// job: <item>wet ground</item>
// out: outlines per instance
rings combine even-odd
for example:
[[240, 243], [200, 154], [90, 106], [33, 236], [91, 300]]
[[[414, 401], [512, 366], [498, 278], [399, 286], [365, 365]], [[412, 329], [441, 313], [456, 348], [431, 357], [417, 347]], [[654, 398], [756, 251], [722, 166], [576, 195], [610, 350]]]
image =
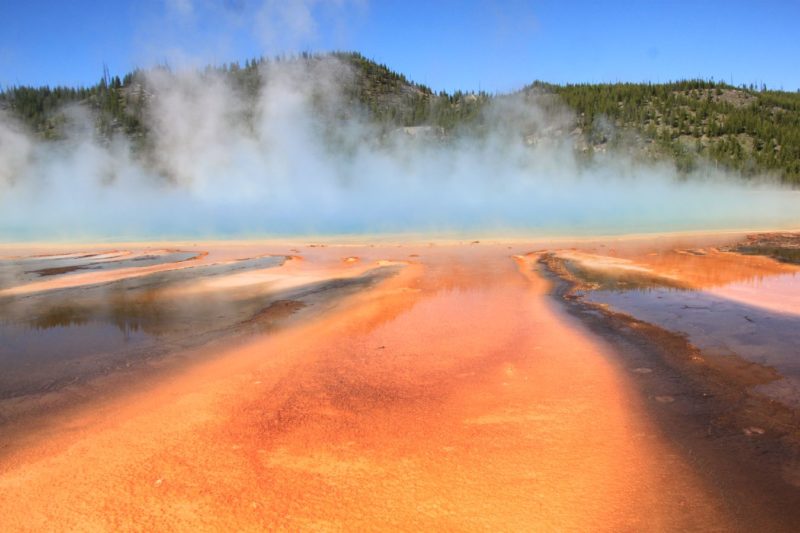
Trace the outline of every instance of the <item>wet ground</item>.
[[[373, 266], [347, 272], [341, 279], [333, 272], [326, 276], [289, 276], [300, 283], [282, 287], [275, 283], [300, 268], [289, 263], [300, 261], [299, 256], [268, 254], [251, 257], [232, 257], [223, 253], [211, 254], [204, 250], [138, 250], [134, 249], [6, 258], [0, 260], [0, 270], [7, 285], [0, 293], [0, 401], [13, 399], [16, 410], [20, 399], [51, 392], [123, 369], [131, 369], [225, 336], [261, 333], [281, 314], [289, 315], [326, 294], [359, 289], [392, 272], [392, 267]], [[14, 417], [13, 410], [0, 405], [0, 421]], [[44, 276], [50, 285], [37, 283]], [[96, 273], [112, 274], [99, 279]]]
[[[586, 296], [587, 301], [609, 305], [614, 309], [669, 330], [686, 334], [691, 343], [701, 349], [708, 358], [740, 358], [777, 371], [776, 379], [770, 383], [757, 385], [753, 390], [785, 403], [794, 409], [800, 408], [800, 315], [736, 301], [719, 294], [726, 290], [737, 290], [739, 283], [721, 287], [716, 292], [662, 288], [640, 289], [621, 291], [594, 291]], [[762, 282], [748, 282], [748, 288], [757, 292], [760, 284], [779, 286], [789, 300], [796, 299], [800, 294], [800, 276], [782, 275], [774, 281], [768, 278]]]
[[[793, 409], [800, 409], [800, 268], [786, 259], [798, 241], [791, 235], [782, 241], [772, 238], [753, 236], [736, 245], [720, 248], [669, 248], [656, 251], [624, 251], [614, 252], [566, 250], [554, 252], [570, 276], [581, 283], [576, 295], [588, 303], [595, 304], [683, 335], [707, 357], [721, 362], [741, 360], [757, 365], [773, 375], [769, 382], [752, 385], [751, 391], [781, 402]], [[786, 243], [789, 252], [781, 251], [780, 242]]]
[[200, 254], [196, 252], [173, 250], [134, 251], [128, 250], [113, 250], [109, 251], [78, 252], [62, 254], [46, 254], [24, 257], [8, 257], [0, 261], [0, 289], [21, 284], [34, 279], [49, 276], [57, 276], [84, 271], [99, 270], [110, 270], [166, 264], [187, 261], [198, 258]]
[[[6, 530], [199, 530], [421, 530], [791, 531], [800, 518], [800, 463], [790, 429], [797, 415], [789, 394], [774, 387], [791, 381], [796, 372], [795, 265], [766, 256], [733, 251], [734, 237], [621, 240], [598, 243], [388, 243], [360, 245], [253, 243], [176, 246], [168, 250], [130, 249], [124, 267], [52, 271], [59, 258], [32, 258], [33, 252], [15, 251], [13, 281], [0, 291], [1, 351], [0, 492], [0, 522]], [[756, 405], [757, 398], [778, 398], [784, 403]], [[58, 250], [76, 261], [76, 251]], [[99, 256], [79, 258], [96, 265]]]

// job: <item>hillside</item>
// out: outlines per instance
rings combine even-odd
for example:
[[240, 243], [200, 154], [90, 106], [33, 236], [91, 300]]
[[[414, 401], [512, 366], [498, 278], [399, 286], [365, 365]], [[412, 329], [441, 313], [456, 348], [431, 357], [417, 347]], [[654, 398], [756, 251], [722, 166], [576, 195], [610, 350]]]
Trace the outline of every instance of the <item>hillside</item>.
[[[653, 147], [653, 151], [674, 157], [680, 168], [689, 168], [702, 158], [747, 175], [763, 172], [776, 173], [787, 181], [800, 184], [800, 93], [760, 90], [699, 80], [692, 80], [663, 84], [616, 84], [556, 86], [539, 84], [560, 96], [578, 115], [578, 126], [590, 132], [597, 141], [602, 141], [603, 131], [595, 128], [598, 117], [607, 117], [621, 131], [629, 132]], [[622, 136], [609, 138], [612, 143]]]
[[[673, 159], [681, 171], [688, 171], [704, 161], [748, 176], [771, 174], [791, 184], [800, 184], [800, 94], [752, 87], [736, 87], [711, 81], [691, 80], [660, 84], [636, 84], [632, 83], [557, 85], [537, 81], [513, 95], [490, 95], [486, 93], [438, 93], [356, 53], [334, 53], [335, 57], [351, 66], [354, 75], [343, 80], [344, 95], [353, 112], [364, 112], [387, 130], [405, 126], [433, 126], [447, 138], [466, 130], [480, 131], [486, 119], [482, 111], [488, 103], [520, 95], [523, 102], [533, 98], [551, 108], [563, 103], [573, 111], [574, 118], [567, 133], [575, 138], [575, 147], [588, 156], [616, 147], [629, 147], [640, 157]], [[12, 87], [0, 92], [0, 107], [19, 119], [32, 131], [45, 140], [61, 138], [68, 116], [65, 109], [74, 104], [90, 109], [95, 115], [97, 136], [107, 139], [117, 132], [133, 138], [135, 149], [147, 149], [146, 117], [150, 92], [143, 72], [137, 71], [120, 78], [105, 74], [99, 83], [90, 87]], [[301, 62], [311, 64], [324, 60], [327, 56], [304, 54], [293, 58], [261, 59], [206, 69], [227, 76], [246, 102], [253, 102], [261, 82], [260, 69], [267, 62]]]

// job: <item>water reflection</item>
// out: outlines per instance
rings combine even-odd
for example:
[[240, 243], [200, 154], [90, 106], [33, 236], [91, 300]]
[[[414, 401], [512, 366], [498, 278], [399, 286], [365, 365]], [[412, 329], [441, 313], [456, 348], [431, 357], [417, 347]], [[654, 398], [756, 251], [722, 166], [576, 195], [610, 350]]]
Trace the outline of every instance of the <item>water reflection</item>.
[[[32, 294], [0, 297], [0, 399], [45, 390], [111, 370], [123, 364], [162, 352], [167, 345], [187, 346], [203, 342], [210, 333], [232, 327], [257, 314], [268, 305], [270, 296], [261, 285], [199, 293], [175, 293], [174, 289], [209, 277], [276, 267], [284, 262], [284, 256], [262, 256], [242, 260], [189, 266], [177, 265], [174, 269], [111, 282], [46, 291]], [[114, 269], [160, 264], [166, 262], [179, 263], [198, 256], [197, 252], [175, 252], [136, 255], [121, 253], [22, 259], [5, 263], [6, 273], [13, 267], [19, 272], [41, 272], [41, 266], [61, 262], [63, 267]]]
[[580, 281], [583, 286], [593, 291], [603, 291], [622, 292], [634, 290], [643, 291], [666, 288], [677, 290], [690, 290], [690, 284], [643, 270], [638, 270], [606, 268], [592, 268], [577, 261], [565, 260], [563, 264], [568, 273]]
[[759, 387], [759, 391], [792, 406], [800, 407], [800, 315], [768, 305], [771, 300], [800, 302], [800, 277], [789, 274], [774, 277], [754, 278], [709, 290], [679, 290], [663, 287], [588, 291], [584, 296], [587, 301], [609, 305], [614, 309], [670, 330], [686, 334], [691, 342], [709, 356], [718, 357], [736, 356], [755, 363], [776, 369], [784, 378], [781, 382]]
[[[378, 266], [359, 275], [329, 279], [311, 276], [305, 282], [273, 289], [275, 278], [264, 271], [283, 265], [288, 257], [281, 255], [264, 255], [234, 260], [178, 264], [185, 260], [186, 254], [175, 252], [154, 257], [143, 255], [121, 259], [115, 254], [116, 267], [133, 261], [149, 264], [169, 258], [174, 262], [171, 269], [106, 281], [101, 277], [89, 284], [0, 296], [0, 398], [8, 398], [43, 392], [125, 367], [137, 365], [165, 354], [201, 345], [221, 335], [265, 331], [279, 320], [320, 299], [359, 290], [397, 271], [398, 266]], [[97, 255], [90, 257], [64, 256], [45, 260], [96, 261]], [[37, 258], [26, 262], [39, 264]]]
[[121, 365], [138, 351], [154, 347], [154, 338], [143, 331], [134, 329], [121, 330], [117, 325], [107, 322], [81, 319], [80, 321], [62, 325], [50, 325], [46, 328], [31, 327], [21, 324], [3, 324], [0, 328], [0, 398], [9, 398], [30, 393], [50, 390], [85, 377], [101, 374]]
[[120, 251], [114, 251], [78, 254], [49, 255], [6, 259], [0, 259], [0, 289], [36, 280], [40, 278], [47, 277], [68, 275], [88, 271], [99, 271], [118, 270], [128, 268], [141, 268], [163, 264], [177, 263], [197, 259], [201, 254], [200, 252], [173, 250], [161, 250], [142, 252]]

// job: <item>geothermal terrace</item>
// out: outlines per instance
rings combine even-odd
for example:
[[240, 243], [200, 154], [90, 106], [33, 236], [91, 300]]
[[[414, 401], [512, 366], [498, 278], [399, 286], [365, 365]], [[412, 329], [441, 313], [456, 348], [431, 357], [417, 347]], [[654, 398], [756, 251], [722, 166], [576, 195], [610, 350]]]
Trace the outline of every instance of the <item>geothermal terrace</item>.
[[800, 433], [797, 414], [800, 403], [800, 279], [793, 261], [794, 236], [725, 234], [539, 242], [492, 241], [335, 243], [241, 242], [2, 247], [0, 253], [0, 521], [3, 530], [388, 530], [586, 531], [591, 530], [791, 530], [800, 518]]

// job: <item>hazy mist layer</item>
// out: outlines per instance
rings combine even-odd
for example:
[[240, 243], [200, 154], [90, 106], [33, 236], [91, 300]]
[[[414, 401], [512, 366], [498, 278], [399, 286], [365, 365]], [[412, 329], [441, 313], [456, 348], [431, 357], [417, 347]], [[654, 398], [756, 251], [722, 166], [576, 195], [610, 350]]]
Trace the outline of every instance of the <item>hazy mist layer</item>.
[[534, 99], [512, 96], [495, 99], [485, 112], [486, 127], [478, 134], [462, 134], [443, 140], [435, 135], [400, 130], [386, 134], [340, 96], [352, 73], [333, 58], [318, 61], [269, 64], [261, 70], [262, 85], [252, 109], [221, 74], [156, 70], [146, 73], [152, 149], [146, 157], [134, 156], [129, 140], [121, 135], [108, 144], [97, 140], [92, 119], [83, 108], [70, 109], [69, 133], [63, 141], [38, 141], [6, 115], [0, 115], [0, 240], [40, 239], [217, 237], [391, 232], [581, 234], [798, 226], [800, 194], [765, 181], [748, 183], [708, 167], [680, 179], [672, 165], [641, 163], [623, 151], [595, 155], [590, 161], [576, 152], [569, 135], [572, 119], [568, 111], [546, 112]]

